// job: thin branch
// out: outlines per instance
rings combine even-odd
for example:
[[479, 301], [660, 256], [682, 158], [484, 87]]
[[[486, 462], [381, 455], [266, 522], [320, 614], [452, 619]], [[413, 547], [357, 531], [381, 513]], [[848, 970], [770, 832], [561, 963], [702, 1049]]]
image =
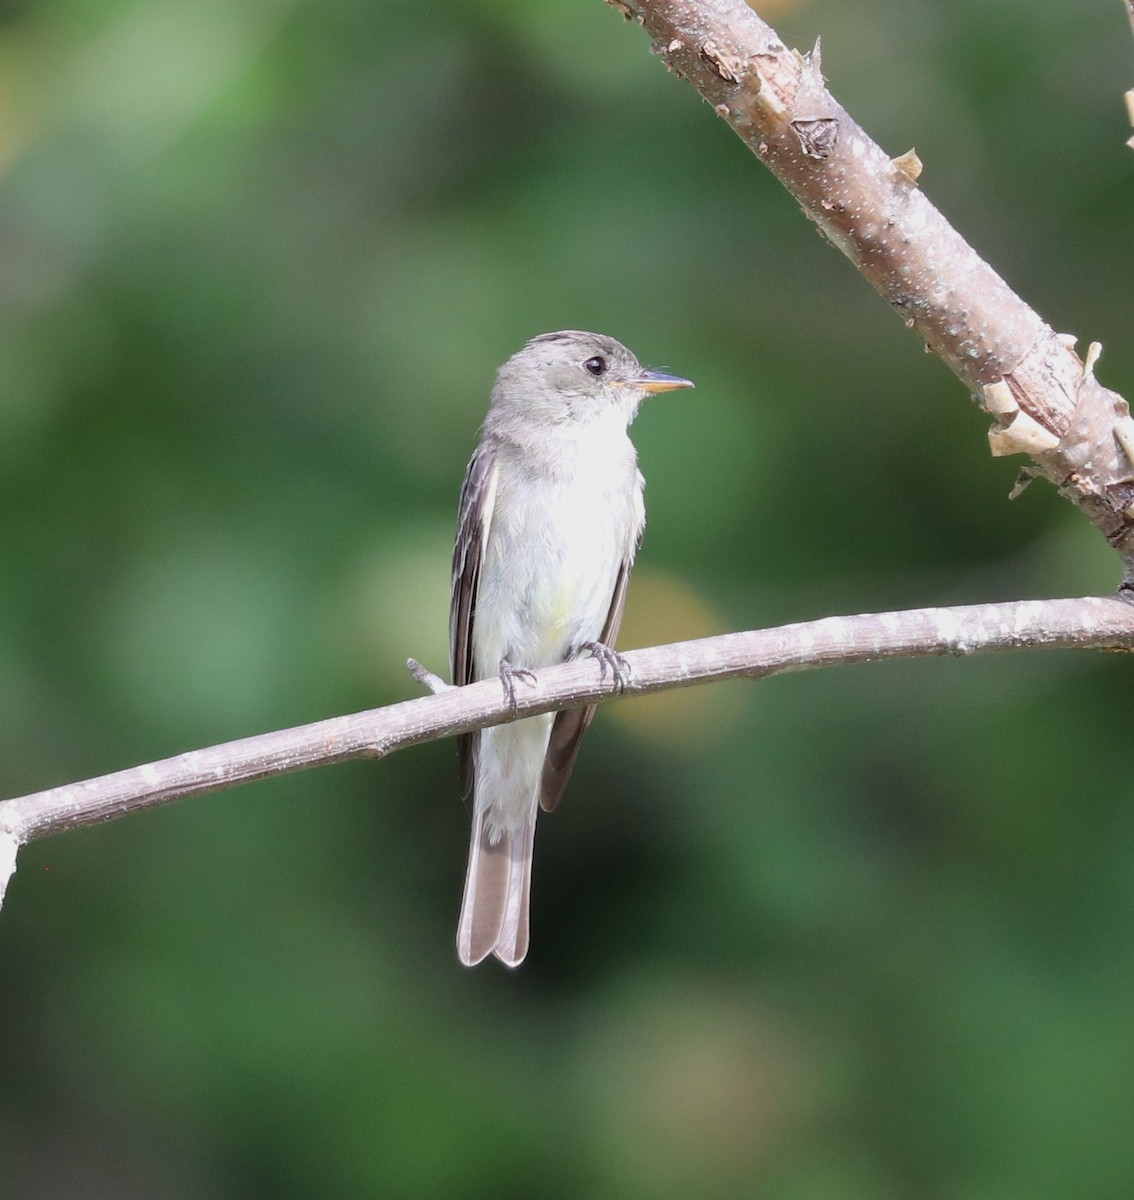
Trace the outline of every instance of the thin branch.
[[792, 193], [809, 216], [905, 321], [975, 394], [996, 423], [990, 435], [993, 454], [1027, 453], [1043, 474], [1100, 529], [1123, 558], [1128, 583], [1134, 584], [1134, 426], [1125, 399], [1098, 384], [1089, 365], [1074, 352], [1074, 338], [1055, 333], [977, 254], [926, 199], [917, 186], [920, 163], [912, 152], [893, 160], [852, 119], [824, 86], [818, 44], [808, 56], [789, 49], [743, 0], [609, 0], [652, 35], [656, 51], [677, 74], [687, 79]]
[[[1134, 126], [1134, 89], [1130, 89], [1124, 95], [1127, 109], [1127, 113], [1131, 126]], [[1126, 0], [1126, 9], [1132, 32], [1134, 32], [1134, 0]], [[1134, 150], [1134, 135], [1127, 140], [1126, 145]]]
[[[1134, 606], [1119, 598], [1090, 598], [1028, 601], [829, 618], [767, 630], [744, 632], [626, 652], [630, 673], [622, 694], [630, 696], [742, 676], [761, 678], [788, 671], [879, 660], [1045, 647], [1134, 649]], [[381, 758], [403, 748], [514, 719], [498, 680], [493, 679], [385, 707], [214, 746], [115, 773], [0, 803], [0, 898], [13, 865], [16, 845], [69, 829], [93, 824], [179, 799], [225, 789], [236, 784], [361, 757]], [[540, 671], [532, 686], [516, 692], [516, 718], [601, 701], [618, 694], [613, 678], [603, 679], [598, 662], [585, 659]]]
[[417, 681], [427, 688], [431, 693], [441, 693], [453, 686], [431, 672], [415, 659], [411, 657], [407, 661], [407, 668]]
[[16, 869], [18, 851], [20, 847], [20, 841], [15, 833], [5, 830], [0, 830], [0, 902], [2, 902], [7, 883]]

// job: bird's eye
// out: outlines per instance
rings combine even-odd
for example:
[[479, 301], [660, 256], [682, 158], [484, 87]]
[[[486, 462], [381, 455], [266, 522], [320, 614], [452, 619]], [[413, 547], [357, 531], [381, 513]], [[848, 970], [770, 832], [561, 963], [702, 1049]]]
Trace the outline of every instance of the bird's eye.
[[583, 365], [590, 374], [597, 377], [602, 375], [607, 369], [607, 360], [601, 356], [595, 356], [585, 361]]

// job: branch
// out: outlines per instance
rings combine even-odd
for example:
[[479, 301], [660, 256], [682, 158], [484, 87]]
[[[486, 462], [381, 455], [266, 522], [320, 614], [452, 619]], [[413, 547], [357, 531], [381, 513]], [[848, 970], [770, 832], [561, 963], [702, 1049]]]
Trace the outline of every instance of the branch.
[[[1130, 120], [1130, 124], [1134, 127], [1134, 89], [1129, 89], [1124, 96], [1126, 102], [1128, 119]], [[1130, 23], [1132, 32], [1134, 32], [1134, 0], [1126, 0], [1126, 5], [1127, 13]], [[1126, 145], [1134, 150], [1134, 135], [1127, 140]]]
[[[594, 660], [583, 659], [540, 671], [532, 685], [518, 687], [513, 714], [496, 678], [459, 688], [444, 686], [433, 695], [381, 708], [231, 742], [0, 803], [0, 900], [19, 845], [51, 834], [108, 820], [178, 799], [221, 790], [236, 784], [361, 757], [383, 758], [400, 749], [527, 716], [602, 701], [620, 693]], [[736, 633], [626, 652], [630, 675], [621, 694], [636, 695], [740, 676], [762, 678], [780, 673], [849, 663], [1026, 648], [1134, 648], [1134, 606], [1119, 598], [1090, 598], [1028, 601], [829, 618], [767, 630]], [[429, 687], [442, 682], [417, 667]]]
[[1028, 453], [1036, 465], [1029, 473], [1044, 475], [1100, 529], [1125, 561], [1127, 585], [1134, 586], [1134, 427], [1125, 399], [1097, 383], [1091, 370], [1100, 350], [1093, 345], [1084, 363], [1074, 351], [1074, 337], [1056, 334], [976, 253], [925, 198], [915, 183], [922, 167], [914, 151], [892, 160], [852, 119], [824, 86], [818, 44], [808, 56], [789, 49], [743, 0], [609, 0], [651, 33], [657, 52], [677, 74], [687, 79], [793, 194], [807, 214], [978, 399], [996, 422], [989, 436], [993, 455]]

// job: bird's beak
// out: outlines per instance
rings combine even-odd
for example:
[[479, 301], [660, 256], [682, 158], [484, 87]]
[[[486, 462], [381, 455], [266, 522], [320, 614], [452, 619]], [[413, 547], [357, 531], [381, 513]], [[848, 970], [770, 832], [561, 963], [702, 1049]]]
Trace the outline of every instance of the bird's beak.
[[637, 377], [629, 381], [631, 385], [650, 394], [654, 394], [695, 387], [693, 382], [684, 378], [649, 369], [646, 369]]

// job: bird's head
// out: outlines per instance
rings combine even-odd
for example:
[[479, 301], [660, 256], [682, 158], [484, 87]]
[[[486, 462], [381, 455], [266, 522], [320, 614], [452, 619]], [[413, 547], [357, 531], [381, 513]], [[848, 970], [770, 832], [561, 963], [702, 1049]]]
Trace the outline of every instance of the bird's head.
[[492, 409], [499, 414], [521, 414], [554, 424], [583, 423], [619, 415], [629, 424], [642, 400], [648, 395], [694, 386], [690, 380], [642, 367], [635, 355], [613, 337], [589, 332], [570, 330], [544, 334], [532, 339], [500, 368], [493, 394]]

